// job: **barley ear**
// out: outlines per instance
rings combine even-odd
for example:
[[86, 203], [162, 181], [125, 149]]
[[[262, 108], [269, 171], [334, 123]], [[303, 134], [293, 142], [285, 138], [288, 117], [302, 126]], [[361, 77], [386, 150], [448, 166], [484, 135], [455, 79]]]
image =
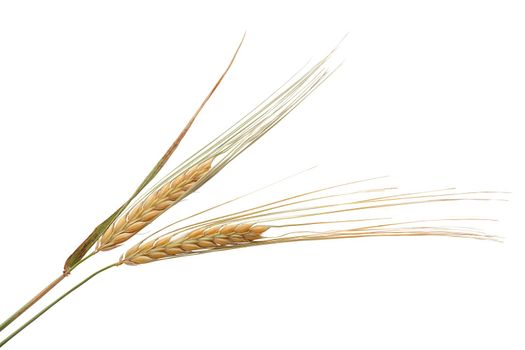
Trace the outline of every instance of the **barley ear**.
[[261, 238], [263, 233], [269, 229], [269, 226], [253, 224], [254, 223], [234, 223], [217, 225], [195, 229], [187, 233], [178, 239], [174, 239], [173, 235], [164, 236], [157, 239], [142, 242], [129, 249], [120, 259], [119, 264], [137, 265], [194, 253], [247, 245], [256, 240]]
[[211, 169], [213, 159], [210, 159], [189, 169], [182, 174], [172, 179], [165, 182], [155, 190], [150, 193], [138, 203], [131, 207], [116, 220], [104, 233], [97, 242], [96, 251], [105, 251], [110, 250], [120, 245], [129, 239], [164, 213], [192, 191]]

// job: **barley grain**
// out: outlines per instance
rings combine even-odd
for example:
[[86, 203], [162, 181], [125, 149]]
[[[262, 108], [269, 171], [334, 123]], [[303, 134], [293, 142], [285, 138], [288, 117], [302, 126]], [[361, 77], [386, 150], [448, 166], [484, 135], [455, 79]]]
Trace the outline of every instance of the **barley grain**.
[[193, 230], [179, 238], [172, 240], [172, 235], [161, 237], [155, 240], [147, 241], [136, 245], [128, 250], [119, 262], [130, 265], [142, 264], [191, 252], [247, 244], [255, 240], [260, 238], [263, 233], [269, 229], [269, 226], [246, 223], [239, 224], [227, 224], [217, 225], [206, 228], [201, 228]]
[[96, 251], [105, 251], [113, 249], [129, 239], [165, 212], [175, 204], [203, 178], [208, 173], [212, 166], [212, 158], [191, 168], [182, 174], [172, 179], [167, 181], [141, 201], [129, 209], [105, 231], [97, 243]]

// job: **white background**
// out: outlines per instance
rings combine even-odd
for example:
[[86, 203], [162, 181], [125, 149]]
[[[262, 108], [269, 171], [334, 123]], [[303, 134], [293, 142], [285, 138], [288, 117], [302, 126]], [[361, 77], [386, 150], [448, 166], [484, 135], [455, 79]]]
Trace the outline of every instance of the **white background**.
[[[524, 306], [523, 181], [523, 129], [525, 81], [524, 14], [521, 1], [262, 1], [258, 2], [206, 1], [179, 2], [169, 1], [0, 1], [0, 212], [2, 217], [0, 267], [0, 319], [6, 317], [61, 272], [63, 261], [95, 225], [126, 199], [178, 132], [227, 63], [245, 29], [248, 35], [235, 65], [186, 138], [171, 167], [252, 108], [311, 58], [320, 58], [348, 32], [337, 58], [345, 60], [343, 67], [285, 121], [197, 193], [165, 216], [168, 221], [315, 165], [316, 169], [293, 179], [294, 186], [306, 190], [347, 180], [390, 174], [386, 182], [410, 190], [456, 186], [460, 190], [499, 190], [512, 192], [509, 203], [490, 202], [478, 207], [427, 207], [422, 215], [478, 215], [501, 220], [489, 230], [506, 237], [505, 244], [437, 238], [364, 239], [292, 244], [239, 250], [108, 271], [77, 291], [11, 341], [6, 349], [176, 348], [181, 349], [524, 349]], [[118, 258], [117, 250], [87, 262], [51, 294], [53, 298], [94, 269]], [[269, 188], [267, 194], [278, 198], [280, 191]]]

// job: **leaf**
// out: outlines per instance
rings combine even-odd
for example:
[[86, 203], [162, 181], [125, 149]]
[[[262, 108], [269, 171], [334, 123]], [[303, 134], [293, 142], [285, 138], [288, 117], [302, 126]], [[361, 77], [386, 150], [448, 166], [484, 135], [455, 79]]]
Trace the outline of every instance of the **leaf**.
[[93, 231], [75, 250], [67, 259], [64, 266], [64, 273], [67, 273], [79, 263], [89, 250], [106, 230], [125, 209], [138, 194], [145, 188], [164, 166], [185, 136], [191, 127], [194, 121], [220, 84], [230, 69], [243, 43], [245, 35], [244, 35], [227, 67], [201, 104], [174, 142], [173, 142], [165, 153], [145, 178], [130, 198], [111, 215], [96, 227]]

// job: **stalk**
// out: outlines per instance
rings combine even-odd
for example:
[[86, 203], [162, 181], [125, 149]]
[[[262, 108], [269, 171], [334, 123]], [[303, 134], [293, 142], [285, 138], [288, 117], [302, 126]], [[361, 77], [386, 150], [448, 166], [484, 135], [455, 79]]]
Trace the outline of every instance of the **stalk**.
[[117, 264], [111, 264], [93, 273], [63, 294], [43, 309], [33, 317], [25, 323], [3, 340], [0, 343], [0, 348], [2, 347], [14, 337], [24, 329], [41, 316], [51, 308], [67, 296], [84, 284], [97, 275], [107, 270], [112, 267], [117, 266]]
[[62, 274], [31, 299], [19, 309], [15, 312], [0, 325], [0, 333], [4, 329], [15, 320], [22, 314], [32, 306], [53, 288], [59, 283], [68, 275]]
[[7, 327], [20, 316], [37, 302], [57, 285], [64, 279], [68, 276], [70, 272], [82, 263], [94, 255], [96, 253], [92, 253], [88, 255], [72, 267], [68, 273], [64, 272], [57, 278], [54, 280], [25, 304], [2, 323], [0, 325], [0, 332], [4, 330]]

